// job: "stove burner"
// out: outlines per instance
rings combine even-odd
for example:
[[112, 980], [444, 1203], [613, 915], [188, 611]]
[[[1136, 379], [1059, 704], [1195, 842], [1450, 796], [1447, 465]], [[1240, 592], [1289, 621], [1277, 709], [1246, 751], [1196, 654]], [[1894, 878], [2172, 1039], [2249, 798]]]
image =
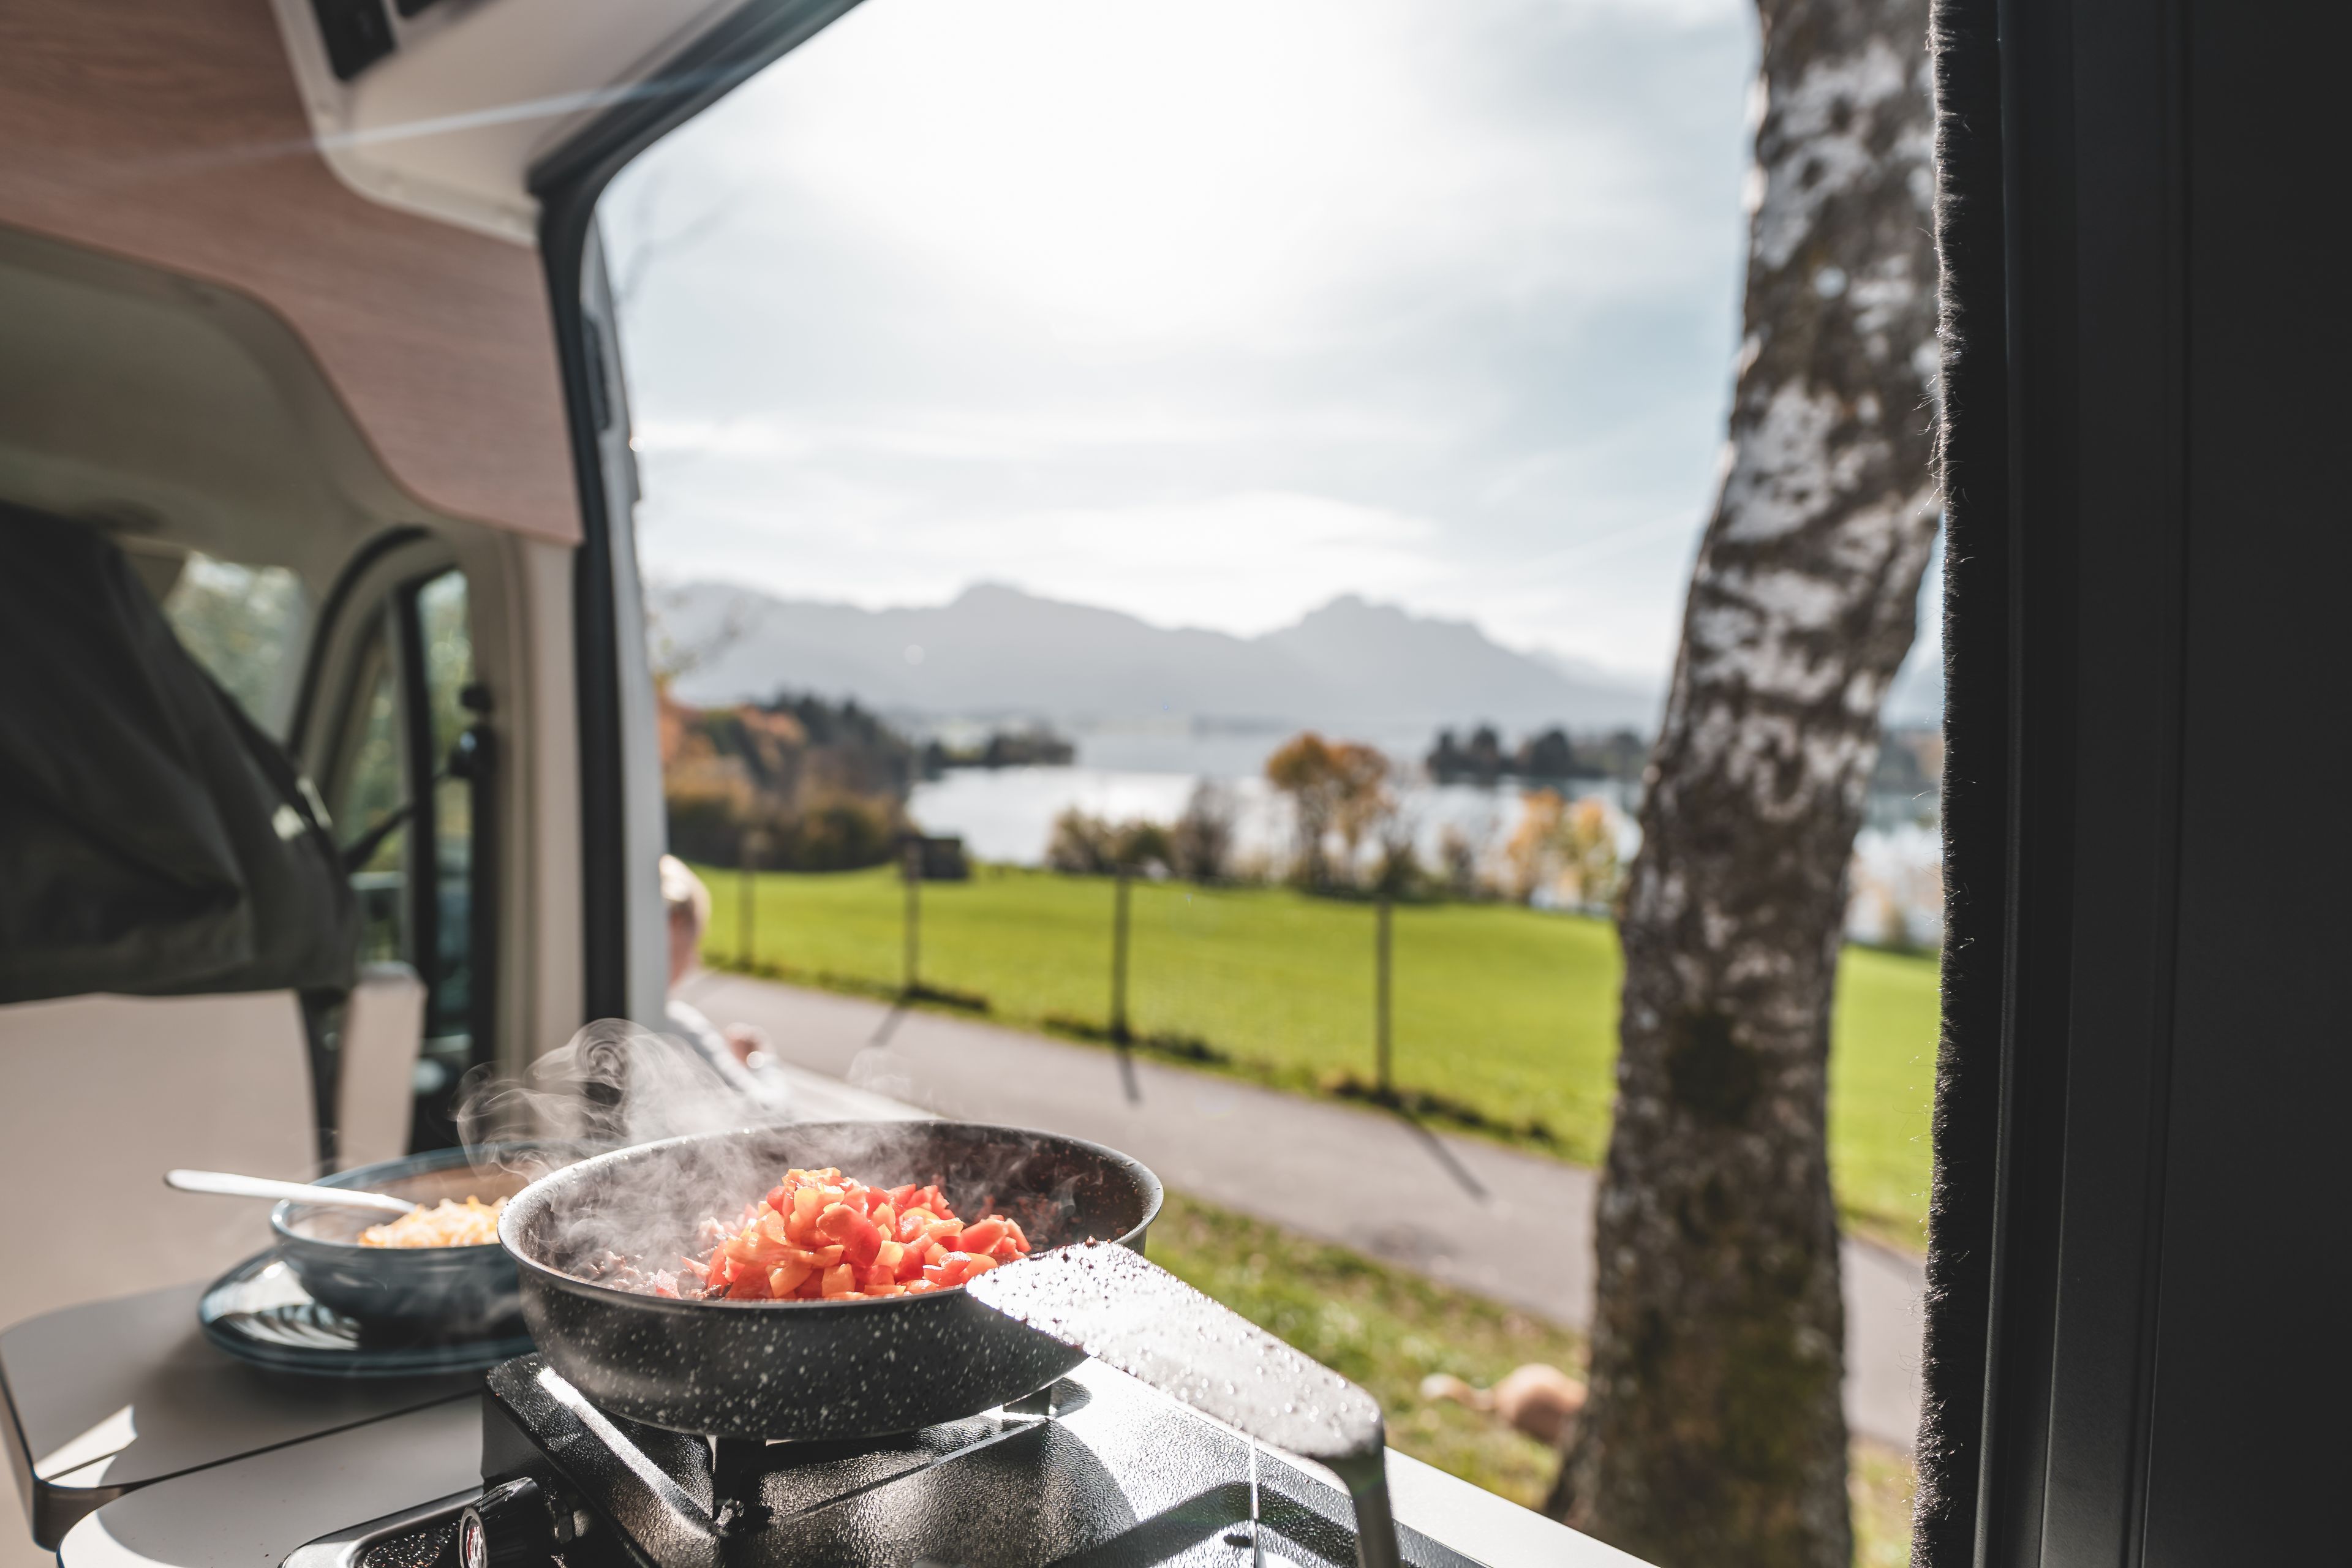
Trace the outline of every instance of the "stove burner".
[[[502, 1364], [488, 1374], [481, 1496], [457, 1518], [446, 1518], [371, 1543], [352, 1560], [369, 1568], [432, 1562], [468, 1568], [751, 1568], [764, 1564], [870, 1564], [893, 1568], [1136, 1568], [1182, 1562], [1230, 1568], [1353, 1568], [1356, 1553], [1348, 1495], [1113, 1370], [1091, 1362], [1040, 1394], [999, 1411], [875, 1442], [755, 1444], [688, 1436], [625, 1421], [595, 1408], [533, 1354]], [[1419, 1568], [1475, 1568], [1467, 1558], [1409, 1529], [1400, 1531], [1403, 1561]], [[434, 1522], [445, 1533], [419, 1556]]]

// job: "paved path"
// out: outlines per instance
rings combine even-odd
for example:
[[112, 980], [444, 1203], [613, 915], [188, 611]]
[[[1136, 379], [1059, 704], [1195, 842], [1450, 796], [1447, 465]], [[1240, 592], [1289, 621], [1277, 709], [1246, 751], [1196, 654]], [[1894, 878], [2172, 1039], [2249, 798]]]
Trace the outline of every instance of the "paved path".
[[[1183, 1192], [1398, 1264], [1574, 1328], [1589, 1323], [1593, 1298], [1592, 1221], [1596, 1176], [1591, 1170], [1422, 1129], [1399, 1117], [1246, 1084], [934, 1013], [902, 1015], [880, 1048], [869, 1046], [887, 1010], [877, 1003], [729, 975], [703, 973], [685, 994], [717, 1022], [748, 1021], [766, 1029], [787, 1063], [960, 1119], [1017, 1123], [1087, 1138], [1129, 1152]], [[1915, 1259], [1869, 1243], [1844, 1244], [1849, 1421], [1859, 1434], [1908, 1450], [1918, 1423], [1921, 1265]], [[1507, 1272], [1458, 1238], [1498, 1224], [1516, 1233], [1556, 1234], [1560, 1245], [1539, 1254], [1514, 1254]]]

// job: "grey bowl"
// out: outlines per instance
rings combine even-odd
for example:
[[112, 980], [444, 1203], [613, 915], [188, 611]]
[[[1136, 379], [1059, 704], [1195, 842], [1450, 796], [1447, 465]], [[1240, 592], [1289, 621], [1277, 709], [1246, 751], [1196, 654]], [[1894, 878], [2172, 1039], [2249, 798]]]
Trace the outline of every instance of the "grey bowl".
[[[520, 1315], [519, 1286], [513, 1259], [499, 1243], [457, 1247], [407, 1248], [362, 1246], [358, 1236], [383, 1217], [361, 1211], [280, 1202], [269, 1215], [282, 1257], [318, 1303], [356, 1320], [457, 1338], [511, 1329]], [[317, 1184], [384, 1193], [426, 1205], [474, 1196], [487, 1202], [520, 1192], [533, 1173], [489, 1165], [478, 1171], [465, 1149], [437, 1151], [360, 1167], [321, 1179]], [[511, 1145], [481, 1152], [484, 1157], [528, 1157], [529, 1148]]]

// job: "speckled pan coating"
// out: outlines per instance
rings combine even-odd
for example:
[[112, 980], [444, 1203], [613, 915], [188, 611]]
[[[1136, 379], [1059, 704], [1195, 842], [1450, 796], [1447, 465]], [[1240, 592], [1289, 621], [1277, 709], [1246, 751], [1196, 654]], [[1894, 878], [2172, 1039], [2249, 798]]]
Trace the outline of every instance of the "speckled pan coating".
[[[1142, 1164], [1097, 1144], [1035, 1131], [954, 1121], [892, 1123], [885, 1136], [871, 1123], [811, 1123], [680, 1138], [604, 1154], [541, 1178], [509, 1203], [499, 1237], [517, 1260], [525, 1319], [549, 1364], [597, 1406], [666, 1429], [746, 1439], [865, 1439], [961, 1418], [1031, 1394], [1069, 1372], [1084, 1356], [972, 1300], [963, 1289], [876, 1300], [776, 1304], [673, 1300], [584, 1282], [563, 1271], [554, 1247], [567, 1216], [639, 1203], [730, 1215], [791, 1168], [834, 1165], [874, 1185], [937, 1179], [967, 1213], [992, 1194], [1003, 1205], [1022, 1195], [1055, 1194], [1065, 1212], [1059, 1234], [1033, 1236], [1039, 1247], [1097, 1237], [1140, 1250], [1163, 1198], [1160, 1182]], [[726, 1193], [692, 1190], [715, 1166], [766, 1173], [757, 1189]]]

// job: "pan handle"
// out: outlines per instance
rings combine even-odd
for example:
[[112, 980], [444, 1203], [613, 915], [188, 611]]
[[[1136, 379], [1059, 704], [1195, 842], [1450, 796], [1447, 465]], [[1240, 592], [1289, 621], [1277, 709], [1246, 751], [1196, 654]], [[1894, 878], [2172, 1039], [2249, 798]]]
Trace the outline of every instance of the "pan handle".
[[1348, 1487], [1356, 1519], [1357, 1554], [1359, 1568], [1400, 1568], [1401, 1548], [1392, 1513], [1386, 1474], [1384, 1433], [1381, 1447], [1368, 1458], [1328, 1465]]
[[1347, 1485], [1354, 1510], [1359, 1568], [1399, 1568], [1400, 1552], [1386, 1476], [1384, 1421], [1371, 1395], [1123, 1246], [1091, 1242], [1048, 1251], [981, 1274], [964, 1288], [976, 1300], [1073, 1349], [1095, 1357], [1259, 1442], [1325, 1465]]

